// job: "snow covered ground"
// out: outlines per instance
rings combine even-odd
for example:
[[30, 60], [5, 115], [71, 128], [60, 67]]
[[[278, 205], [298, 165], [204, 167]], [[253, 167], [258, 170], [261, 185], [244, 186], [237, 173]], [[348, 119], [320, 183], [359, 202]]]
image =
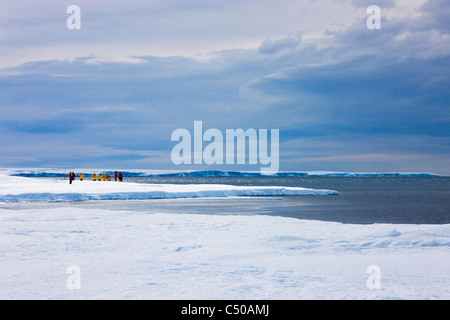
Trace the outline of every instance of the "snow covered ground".
[[207, 197], [252, 196], [310, 195], [320, 195], [339, 194], [333, 190], [321, 190], [293, 187], [283, 187], [239, 186], [204, 184], [189, 185], [171, 184], [150, 184], [109, 181], [94, 181], [86, 179], [82, 181], [76, 180], [71, 184], [67, 180], [28, 178], [0, 174], [0, 202], [31, 202], [105, 200], [153, 199]]
[[[0, 299], [446, 299], [450, 298], [450, 225], [352, 225], [266, 216], [230, 216], [152, 213], [66, 208], [14, 210], [0, 209], [1, 225], [0, 258]], [[79, 289], [73, 287], [73, 273], [67, 273], [67, 269], [72, 266], [79, 268]], [[380, 273], [367, 273], [371, 266], [377, 266]], [[374, 277], [378, 277], [380, 286], [376, 289]]]
[[[450, 299], [450, 225], [414, 225], [386, 224], [358, 225], [302, 220], [291, 218], [256, 215], [251, 216], [229, 215], [169, 214], [128, 210], [118, 211], [69, 207], [35, 208], [24, 209], [12, 204], [0, 204], [0, 299]], [[67, 181], [31, 179], [27, 194], [56, 194], [57, 189], [68, 195], [65, 188], [91, 185], [95, 182], [76, 181], [70, 186]], [[21, 195], [24, 177], [1, 177], [0, 195]], [[124, 185], [119, 183], [96, 182], [96, 185]], [[85, 194], [93, 194], [98, 191], [91, 190]]]

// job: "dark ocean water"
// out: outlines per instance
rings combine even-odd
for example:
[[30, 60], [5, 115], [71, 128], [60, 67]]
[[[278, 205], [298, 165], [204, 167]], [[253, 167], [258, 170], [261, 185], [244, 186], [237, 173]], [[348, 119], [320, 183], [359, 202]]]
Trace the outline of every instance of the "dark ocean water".
[[285, 216], [298, 218], [347, 223], [367, 224], [378, 223], [413, 224], [443, 224], [450, 223], [450, 177], [128, 177], [126, 181], [139, 183], [206, 184], [224, 184], [254, 186], [287, 186], [337, 190], [340, 195], [328, 196], [297, 196], [235, 199], [183, 199], [159, 201], [146, 201], [140, 205], [148, 205], [157, 211], [165, 209], [174, 212], [181, 211], [196, 213], [234, 214], [249, 214], [253, 213]]

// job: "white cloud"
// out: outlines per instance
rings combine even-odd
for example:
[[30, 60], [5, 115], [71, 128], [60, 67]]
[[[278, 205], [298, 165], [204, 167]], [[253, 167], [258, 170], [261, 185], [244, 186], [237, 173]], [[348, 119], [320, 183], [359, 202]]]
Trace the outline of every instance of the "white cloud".
[[213, 51], [236, 49], [256, 49], [266, 39], [276, 39], [331, 30], [335, 31], [344, 29], [357, 19], [356, 10], [348, 1], [334, 1], [306, 2], [294, 0], [240, 1], [137, 1], [94, 1], [80, 0], [76, 3], [81, 9], [81, 30], [67, 30], [65, 22], [68, 16], [66, 9], [70, 2], [64, 1], [58, 3], [43, 1], [18, 1], [5, 0], [0, 5], [1, 18], [0, 23], [0, 45], [3, 49], [0, 55], [1, 67], [11, 66], [30, 61], [61, 59], [70, 59], [94, 55], [100, 59], [118, 60], [122, 61], [131, 56], [172, 56], [177, 55], [193, 57]]

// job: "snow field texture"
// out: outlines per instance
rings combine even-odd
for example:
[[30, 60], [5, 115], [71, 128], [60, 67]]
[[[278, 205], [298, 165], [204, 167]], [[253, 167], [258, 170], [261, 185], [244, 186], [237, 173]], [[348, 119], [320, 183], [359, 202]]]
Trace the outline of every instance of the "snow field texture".
[[[61, 208], [20, 210], [0, 209], [1, 229], [0, 254], [0, 299], [446, 299], [450, 298], [450, 225], [391, 225], [387, 224], [355, 225], [267, 216], [230, 216], [119, 211], [67, 207]], [[380, 272], [380, 289], [369, 289], [367, 267], [377, 265]], [[71, 266], [79, 267], [80, 289], [70, 289], [67, 282], [71, 275], [65, 271]]]

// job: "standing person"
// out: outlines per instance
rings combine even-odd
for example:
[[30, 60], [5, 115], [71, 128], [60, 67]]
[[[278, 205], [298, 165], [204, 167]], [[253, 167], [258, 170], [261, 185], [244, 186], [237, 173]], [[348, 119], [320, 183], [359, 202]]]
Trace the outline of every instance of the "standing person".
[[69, 172], [69, 184], [72, 184], [73, 176], [72, 177], [72, 172]]
[[114, 176], [114, 180], [117, 181], [118, 176], [117, 171], [115, 171]]
[[122, 172], [119, 172], [118, 178], [119, 176], [119, 181], [122, 182], [123, 180], [123, 176]]

